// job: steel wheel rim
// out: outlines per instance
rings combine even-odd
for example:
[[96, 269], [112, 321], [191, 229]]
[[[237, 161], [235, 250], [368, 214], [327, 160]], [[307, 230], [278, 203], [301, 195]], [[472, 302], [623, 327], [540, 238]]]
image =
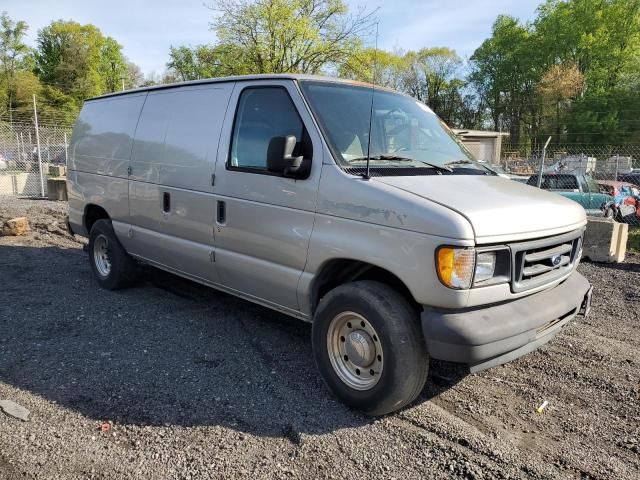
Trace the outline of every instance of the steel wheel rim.
[[362, 391], [372, 389], [379, 382], [383, 369], [384, 356], [379, 336], [369, 321], [360, 314], [348, 311], [340, 313], [332, 319], [327, 334], [327, 347], [331, 365], [341, 381], [351, 388]]
[[101, 276], [105, 277], [109, 276], [111, 269], [111, 262], [109, 258], [108, 249], [109, 242], [106, 236], [105, 237], [102, 233], [95, 238], [93, 246], [93, 252], [94, 262], [96, 269]]

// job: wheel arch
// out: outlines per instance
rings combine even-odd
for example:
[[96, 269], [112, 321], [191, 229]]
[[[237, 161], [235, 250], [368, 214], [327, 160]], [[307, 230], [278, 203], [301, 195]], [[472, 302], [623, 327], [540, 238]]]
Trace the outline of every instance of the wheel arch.
[[387, 285], [402, 295], [412, 306], [416, 311], [420, 311], [421, 307], [415, 299], [409, 288], [397, 275], [382, 267], [363, 261], [346, 258], [335, 258], [324, 262], [320, 267], [315, 275], [310, 287], [310, 300], [311, 314], [314, 315], [318, 305], [323, 296], [333, 289], [343, 284], [360, 280], [373, 280]]
[[89, 234], [93, 225], [97, 220], [104, 219], [109, 219], [111, 218], [106, 210], [102, 207], [96, 204], [87, 204], [85, 207], [83, 217], [83, 225], [86, 230], [87, 234]]

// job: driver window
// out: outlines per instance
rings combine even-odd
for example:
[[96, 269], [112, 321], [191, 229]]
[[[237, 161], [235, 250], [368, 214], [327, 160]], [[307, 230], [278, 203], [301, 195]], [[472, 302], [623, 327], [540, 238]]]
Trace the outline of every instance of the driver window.
[[295, 150], [302, 150], [302, 143], [304, 136], [304, 127], [296, 109], [286, 89], [281, 87], [264, 87], [258, 88], [250, 87], [242, 91], [238, 103], [233, 131], [230, 160], [227, 167], [231, 169], [239, 169], [261, 173], [267, 173], [266, 159], [269, 142], [273, 137], [294, 135], [298, 142]]

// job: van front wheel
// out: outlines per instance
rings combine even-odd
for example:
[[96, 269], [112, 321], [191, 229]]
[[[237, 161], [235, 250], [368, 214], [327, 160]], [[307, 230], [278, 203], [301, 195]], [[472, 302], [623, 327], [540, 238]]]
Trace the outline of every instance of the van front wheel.
[[91, 228], [89, 240], [89, 257], [92, 270], [100, 286], [105, 289], [114, 290], [125, 288], [133, 282], [135, 274], [135, 263], [132, 259], [126, 252], [118, 240], [113, 230], [111, 222], [105, 219], [100, 219], [95, 222]]
[[312, 330], [312, 341], [316, 363], [329, 389], [344, 403], [369, 415], [382, 415], [400, 409], [415, 399], [424, 387], [428, 371], [428, 356], [416, 312], [402, 295], [386, 285], [375, 281], [358, 281], [337, 287], [321, 300], [315, 315]]

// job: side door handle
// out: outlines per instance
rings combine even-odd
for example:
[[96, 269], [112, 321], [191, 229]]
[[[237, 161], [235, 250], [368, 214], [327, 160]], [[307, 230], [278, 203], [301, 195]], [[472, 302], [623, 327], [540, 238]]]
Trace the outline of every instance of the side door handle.
[[168, 192], [163, 192], [163, 196], [162, 203], [163, 213], [170, 213], [171, 208], [171, 204], [170, 193]]
[[225, 224], [226, 220], [226, 202], [224, 201], [218, 200], [217, 203], [217, 223], [221, 225]]

